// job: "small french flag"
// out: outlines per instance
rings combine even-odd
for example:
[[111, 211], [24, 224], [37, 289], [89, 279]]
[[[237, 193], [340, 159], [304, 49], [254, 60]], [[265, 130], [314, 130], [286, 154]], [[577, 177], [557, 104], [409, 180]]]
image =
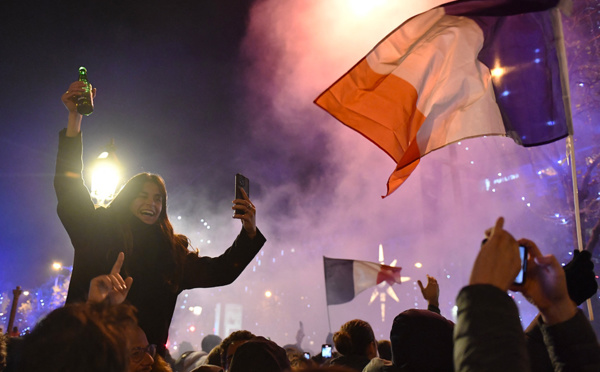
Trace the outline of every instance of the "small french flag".
[[342, 304], [350, 301], [357, 295], [364, 290], [386, 281], [390, 285], [396, 283], [401, 284], [401, 267], [396, 267], [365, 261], [329, 258], [324, 256], [324, 267], [327, 301], [327, 305], [331, 305]]

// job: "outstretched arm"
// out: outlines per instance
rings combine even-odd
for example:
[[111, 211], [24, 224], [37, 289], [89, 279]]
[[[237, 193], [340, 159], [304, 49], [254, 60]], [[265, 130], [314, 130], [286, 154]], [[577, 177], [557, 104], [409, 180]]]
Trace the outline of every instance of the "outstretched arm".
[[454, 357], [455, 371], [527, 371], [529, 366], [525, 343], [525, 338], [521, 327], [517, 306], [506, 293], [520, 270], [520, 259], [517, 241], [503, 227], [505, 219], [499, 218], [494, 226], [488, 233], [489, 238], [482, 246], [473, 266], [470, 278], [470, 285], [462, 289], [457, 298], [458, 315], [454, 333]]
[[[540, 316], [535, 320], [543, 336], [543, 341], [546, 347], [555, 370], [600, 371], [600, 347], [597, 342], [593, 329], [581, 311], [578, 310], [567, 289], [565, 271], [553, 255], [543, 255], [533, 241], [522, 239], [518, 242], [527, 247], [530, 254], [527, 273], [527, 278], [523, 286], [513, 288], [522, 292], [526, 298], [540, 310]], [[529, 333], [533, 333], [532, 327], [529, 327]]]

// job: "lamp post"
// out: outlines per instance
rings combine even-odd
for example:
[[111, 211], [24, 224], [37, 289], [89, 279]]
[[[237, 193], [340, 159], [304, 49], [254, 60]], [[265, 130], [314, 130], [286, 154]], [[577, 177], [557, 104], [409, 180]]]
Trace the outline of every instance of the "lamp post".
[[97, 206], [105, 206], [109, 204], [111, 200], [115, 197], [117, 188], [121, 177], [121, 167], [116, 154], [116, 147], [114, 143], [114, 139], [112, 139], [106, 146], [105, 150], [101, 153], [93, 164], [91, 188], [91, 195]]
[[13, 291], [13, 301], [11, 306], [11, 310], [9, 319], [8, 328], [7, 332], [11, 333], [13, 328], [15, 317], [17, 309], [18, 301], [19, 297], [22, 293], [21, 287], [17, 286]]

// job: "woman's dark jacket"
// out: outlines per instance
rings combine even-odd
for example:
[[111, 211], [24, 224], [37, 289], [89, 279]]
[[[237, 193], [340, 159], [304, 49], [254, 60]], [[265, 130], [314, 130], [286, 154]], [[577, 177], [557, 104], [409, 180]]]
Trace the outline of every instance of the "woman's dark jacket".
[[[219, 257], [200, 257], [191, 251], [187, 255], [177, 283], [169, 283], [167, 279], [174, 270], [174, 261], [169, 254], [169, 244], [161, 235], [157, 225], [147, 225], [132, 215], [130, 222], [133, 239], [133, 255], [125, 258], [124, 269], [120, 272], [124, 277], [131, 276], [134, 280], [127, 300], [137, 308], [139, 325], [145, 332], [149, 342], [156, 344], [163, 353], [178, 294], [186, 289], [222, 286], [232, 283], [242, 272], [261, 248], [266, 240], [259, 230], [251, 241], [243, 229], [232, 245]], [[91, 278], [109, 273], [119, 252], [124, 250], [125, 242], [121, 227], [108, 208], [95, 208], [82, 177], [82, 146], [81, 133], [76, 137], [67, 137], [64, 129], [60, 134], [54, 185], [58, 201], [57, 211], [75, 249], [72, 275], [66, 303], [86, 300]]]

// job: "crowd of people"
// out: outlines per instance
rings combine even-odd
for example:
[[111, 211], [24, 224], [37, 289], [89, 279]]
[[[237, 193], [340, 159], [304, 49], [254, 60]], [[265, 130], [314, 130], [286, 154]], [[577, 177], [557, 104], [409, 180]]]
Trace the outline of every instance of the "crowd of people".
[[[336, 371], [392, 372], [397, 371], [535, 371], [600, 371], [600, 346], [588, 320], [577, 306], [596, 293], [597, 285], [591, 255], [586, 251], [576, 253], [572, 261], [563, 268], [553, 255], [543, 255], [534, 242], [526, 239], [517, 240], [504, 229], [504, 220], [500, 217], [494, 227], [488, 230], [472, 269], [469, 283], [457, 295], [458, 314], [456, 324], [442, 316], [438, 306], [439, 286], [435, 278], [428, 276], [426, 286], [419, 282], [424, 299], [428, 302], [428, 309], [408, 309], [395, 316], [388, 340], [377, 340], [369, 323], [359, 319], [348, 320], [332, 337], [334, 351], [331, 357], [307, 355], [302, 349], [303, 331], [299, 330], [295, 344], [279, 345], [265, 337], [245, 330], [235, 331], [223, 339], [211, 334], [202, 341], [202, 350], [184, 352], [174, 360], [167, 349], [164, 356], [157, 352], [157, 346], [149, 342], [143, 329], [138, 326], [135, 307], [126, 301], [132, 281], [120, 276], [125, 254], [120, 253], [109, 274], [91, 279], [86, 302], [71, 303], [54, 311], [39, 323], [29, 335], [0, 343], [0, 365], [3, 371], [125, 371], [131, 372], [170, 371], [178, 372], [227, 371], [233, 372]], [[522, 329], [516, 304], [507, 294], [509, 290], [522, 292], [540, 311], [527, 330]], [[526, 280], [522, 285], [515, 285], [514, 281], [521, 267], [518, 245], [526, 246], [529, 252]]]
[[[0, 336], [0, 372], [79, 371], [149, 372], [154, 371], [194, 372], [209, 371], [245, 372], [324, 371], [406, 372], [485, 371], [600, 371], [600, 346], [588, 320], [577, 306], [596, 293], [597, 284], [589, 251], [576, 252], [572, 261], [563, 268], [553, 255], [543, 255], [534, 242], [526, 239], [516, 240], [505, 228], [502, 217], [488, 230], [472, 269], [469, 284], [457, 294], [458, 314], [456, 324], [441, 315], [438, 301], [440, 288], [435, 278], [428, 276], [426, 286], [418, 280], [428, 310], [408, 309], [395, 316], [388, 340], [377, 340], [369, 323], [360, 319], [349, 320], [325, 342], [331, 345], [333, 353], [310, 355], [302, 349], [302, 326], [294, 344], [280, 346], [267, 337], [244, 330], [235, 331], [223, 339], [215, 335], [208, 336], [198, 351], [190, 350], [173, 359], [165, 346], [177, 296], [186, 289], [227, 285], [236, 279], [267, 241], [256, 225], [256, 207], [240, 187], [241, 197], [233, 201], [234, 218], [241, 221], [242, 228], [232, 245], [219, 257], [202, 257], [190, 247], [186, 236], [175, 233], [167, 215], [167, 195], [165, 183], [159, 175], [144, 173], [134, 176], [107, 207], [95, 206], [83, 181], [81, 126], [82, 115], [77, 112], [77, 98], [86, 92], [95, 96], [96, 90], [81, 80], [70, 85], [62, 100], [69, 113], [67, 128], [60, 132], [54, 184], [58, 201], [58, 214], [75, 248], [72, 277], [65, 306], [50, 313], [28, 334], [22, 337]], [[522, 292], [538, 309], [540, 313], [525, 331], [521, 327], [518, 310], [513, 300], [506, 294], [509, 290]], [[524, 284], [513, 283], [521, 268], [520, 246], [526, 247], [529, 253]]]

